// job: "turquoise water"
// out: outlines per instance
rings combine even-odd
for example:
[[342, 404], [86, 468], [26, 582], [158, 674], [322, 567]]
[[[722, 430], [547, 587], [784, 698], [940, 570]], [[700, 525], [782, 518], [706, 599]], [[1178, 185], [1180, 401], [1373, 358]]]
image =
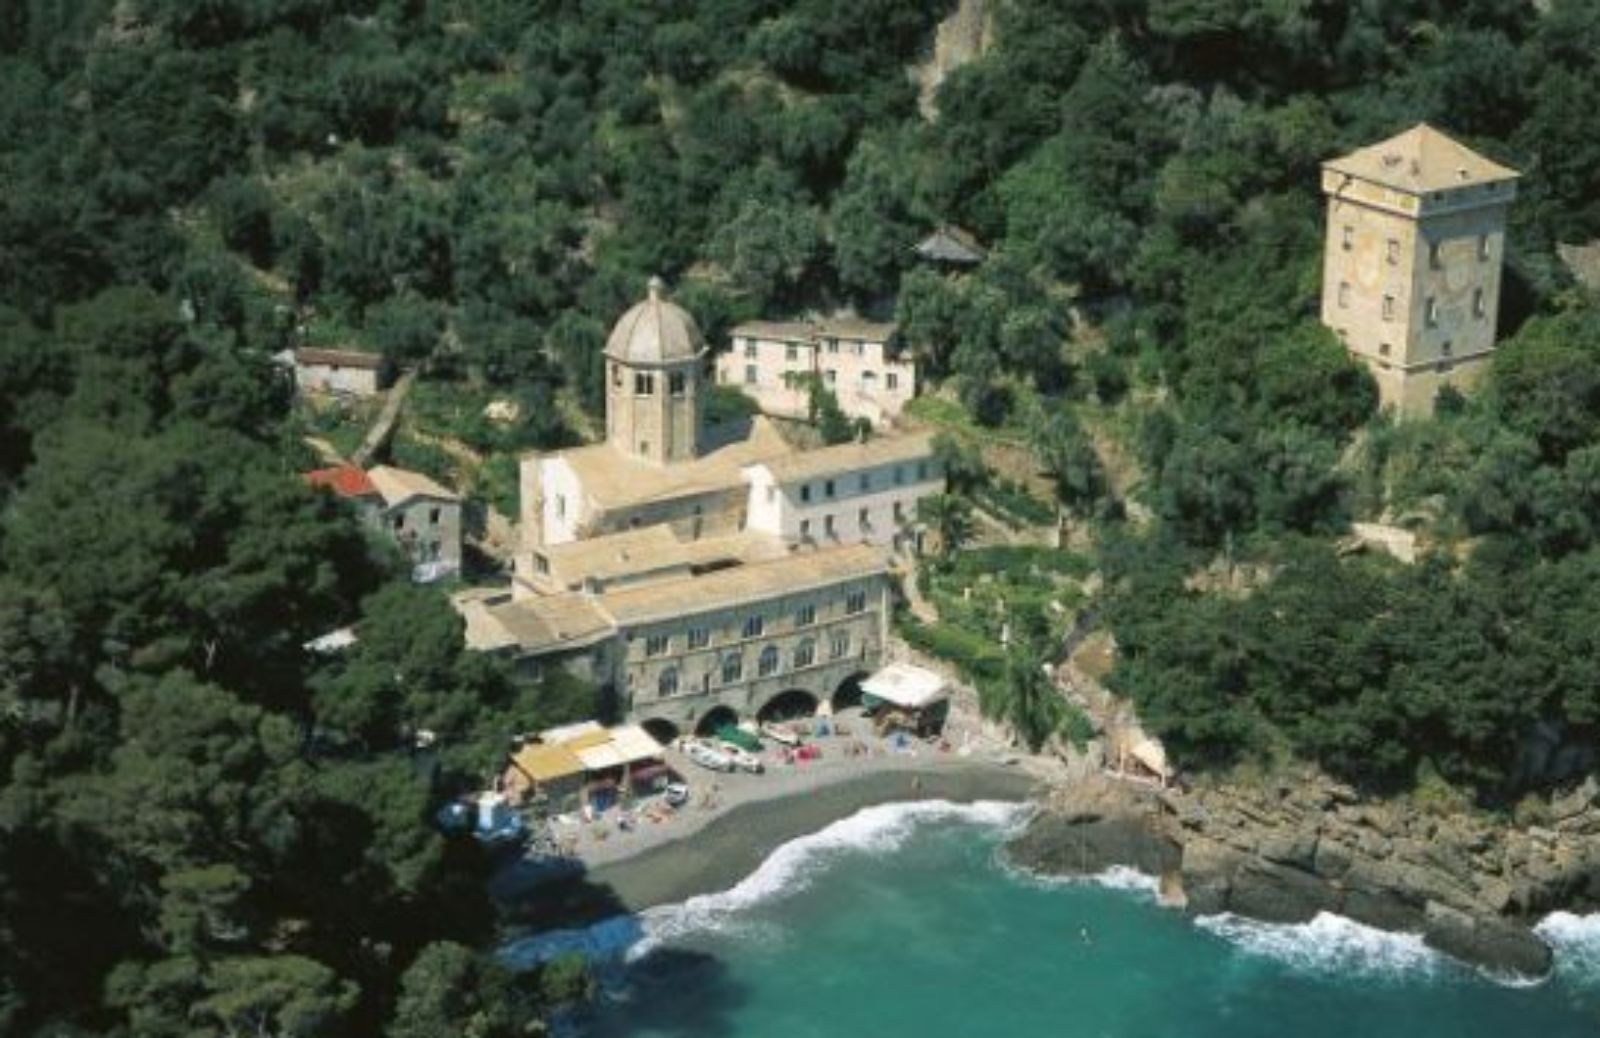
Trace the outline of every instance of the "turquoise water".
[[[1534, 987], [1498, 984], [1429, 952], [1412, 938], [1383, 935], [1328, 916], [1301, 927], [1272, 927], [1224, 919], [1195, 924], [1157, 906], [1143, 883], [1048, 883], [1015, 874], [996, 855], [1006, 808], [905, 805], [874, 809], [784, 849], [734, 891], [647, 914], [625, 965], [613, 958], [598, 1005], [567, 1022], [571, 1033], [589, 1038], [800, 1038], [804, 1036], [977, 1036], [1311, 1038], [1431, 1038], [1600, 1036], [1600, 917], [1555, 919], [1546, 925], [1562, 963], [1556, 978]], [[619, 923], [586, 935], [601, 944], [634, 941], [640, 929]]]

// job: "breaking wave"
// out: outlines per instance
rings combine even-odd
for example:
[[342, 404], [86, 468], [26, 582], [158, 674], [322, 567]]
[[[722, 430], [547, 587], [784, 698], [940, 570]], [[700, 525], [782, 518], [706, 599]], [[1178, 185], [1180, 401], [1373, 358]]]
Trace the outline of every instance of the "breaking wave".
[[1535, 928], [1535, 932], [1551, 946], [1555, 955], [1555, 971], [1565, 979], [1587, 987], [1600, 987], [1600, 913], [1580, 916], [1569, 912], [1559, 911], [1546, 916]]
[[752, 873], [727, 891], [693, 897], [682, 903], [647, 909], [638, 915], [619, 916], [582, 928], [544, 932], [506, 943], [498, 954], [513, 969], [530, 969], [559, 956], [577, 953], [595, 962], [637, 960], [665, 942], [708, 930], [728, 930], [739, 926], [738, 916], [750, 907], [804, 890], [827, 860], [846, 853], [887, 854], [899, 849], [918, 828], [929, 823], [952, 823], [1009, 830], [1019, 825], [1032, 810], [1031, 805], [988, 801], [968, 804], [934, 800], [867, 807], [818, 831], [782, 844]]
[[1245, 954], [1272, 959], [1299, 973], [1323, 976], [1412, 979], [1436, 975], [1449, 960], [1425, 945], [1419, 934], [1393, 933], [1367, 926], [1325, 911], [1302, 925], [1259, 922], [1228, 913], [1197, 918], [1197, 927], [1223, 938]]
[[887, 854], [899, 849], [918, 828], [934, 821], [1004, 829], [1017, 825], [1032, 809], [1027, 805], [999, 802], [960, 804], [937, 800], [874, 806], [862, 810], [823, 829], [781, 845], [755, 871], [727, 891], [693, 897], [682, 903], [651, 908], [643, 913], [645, 938], [627, 950], [629, 959], [641, 957], [660, 944], [698, 932], [727, 928], [735, 916], [753, 906], [804, 890], [826, 861], [843, 853]]

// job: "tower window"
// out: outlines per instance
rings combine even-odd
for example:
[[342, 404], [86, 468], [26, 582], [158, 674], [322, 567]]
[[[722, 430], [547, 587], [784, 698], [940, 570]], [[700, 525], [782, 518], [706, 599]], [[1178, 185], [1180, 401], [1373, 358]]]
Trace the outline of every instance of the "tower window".
[[1478, 242], [1478, 257], [1480, 261], [1487, 261], [1490, 257], [1491, 252], [1490, 247], [1490, 240], [1487, 234], [1479, 235]]
[[1342, 227], [1342, 249], [1347, 252], [1353, 250], [1354, 230], [1353, 226], [1347, 224]]
[[1439, 242], [1435, 241], [1429, 241], [1429, 262], [1432, 269], [1437, 270], [1441, 268], [1441, 247]]
[[621, 388], [623, 380], [621, 366], [614, 364], [611, 367], [611, 381], [613, 386], [617, 388]]
[[1400, 258], [1400, 241], [1392, 238], [1387, 240], [1386, 249], [1387, 262], [1391, 265], [1398, 265]]
[[1382, 318], [1386, 321], [1393, 321], [1395, 312], [1395, 300], [1393, 295], [1386, 295], [1383, 297], [1382, 310]]
[[1384, 342], [1379, 344], [1379, 355], [1385, 357], [1389, 356], [1391, 352], [1391, 344]]
[[811, 488], [809, 484], [802, 484], [800, 488], [800, 499], [803, 503], [811, 501]]
[[1437, 326], [1438, 320], [1438, 311], [1437, 302], [1435, 298], [1431, 296], [1427, 298], [1425, 306], [1425, 320], [1428, 327], [1433, 327]]
[[891, 391], [898, 390], [898, 374], [894, 372], [890, 372], [885, 375], [886, 383], [886, 388]]
[[1342, 308], [1348, 307], [1349, 303], [1350, 290], [1350, 286], [1348, 282], [1340, 282], [1337, 292], [1337, 298], [1338, 306]]
[[674, 372], [669, 375], [669, 391], [671, 396], [676, 397], [684, 397], [686, 390], [686, 379], [684, 373], [680, 372]]
[[1475, 288], [1473, 294], [1473, 300], [1472, 304], [1474, 316], [1482, 320], [1486, 315], [1486, 306], [1484, 290], [1481, 288]]
[[654, 377], [652, 373], [635, 373], [634, 381], [635, 385], [634, 391], [637, 396], [651, 396], [654, 392]]

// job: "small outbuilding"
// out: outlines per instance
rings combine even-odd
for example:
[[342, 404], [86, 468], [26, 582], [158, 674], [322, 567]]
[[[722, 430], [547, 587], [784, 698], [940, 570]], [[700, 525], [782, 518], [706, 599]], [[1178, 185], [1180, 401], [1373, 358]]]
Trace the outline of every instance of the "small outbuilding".
[[942, 729], [949, 712], [949, 686], [945, 678], [933, 671], [907, 663], [897, 662], [885, 667], [861, 682], [863, 704], [869, 714], [877, 718], [879, 729], [883, 731], [894, 729], [909, 730], [919, 735], [935, 735]]
[[387, 384], [388, 366], [381, 354], [352, 350], [311, 348], [295, 349], [293, 357], [296, 388], [301, 392], [361, 397], [376, 395]]

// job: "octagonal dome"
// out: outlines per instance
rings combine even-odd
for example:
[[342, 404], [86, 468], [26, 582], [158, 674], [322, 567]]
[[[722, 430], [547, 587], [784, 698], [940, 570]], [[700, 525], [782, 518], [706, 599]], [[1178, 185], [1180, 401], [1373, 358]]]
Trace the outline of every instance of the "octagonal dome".
[[608, 339], [605, 352], [607, 356], [624, 364], [660, 365], [695, 360], [705, 348], [704, 339], [694, 319], [687, 311], [666, 299], [664, 282], [657, 276], [649, 280], [647, 298], [631, 307], [615, 324]]

